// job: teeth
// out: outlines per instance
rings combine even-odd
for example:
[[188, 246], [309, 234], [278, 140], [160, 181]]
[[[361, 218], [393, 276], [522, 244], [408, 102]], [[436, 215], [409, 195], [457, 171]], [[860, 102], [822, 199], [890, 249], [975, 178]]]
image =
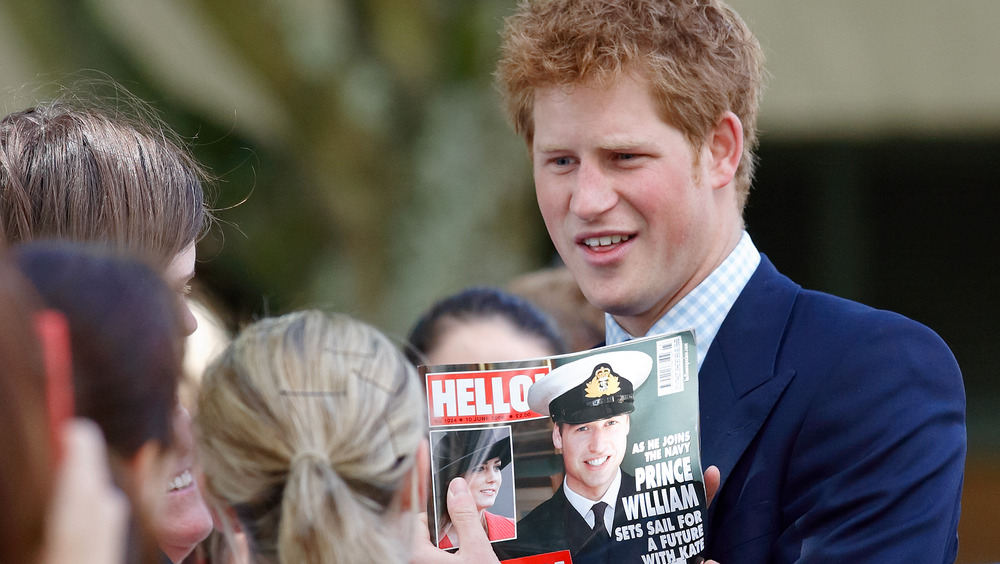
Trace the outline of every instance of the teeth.
[[606, 457], [605, 457], [598, 459], [594, 459], [585, 461], [586, 464], [593, 466], [599, 466], [605, 462], [611, 457]]
[[173, 491], [182, 489], [190, 486], [193, 481], [193, 478], [190, 472], [186, 470], [181, 474], [176, 477], [170, 482], [168, 491]]
[[584, 244], [590, 247], [607, 246], [629, 240], [629, 235], [611, 235], [613, 236], [592, 237], [584, 240]]

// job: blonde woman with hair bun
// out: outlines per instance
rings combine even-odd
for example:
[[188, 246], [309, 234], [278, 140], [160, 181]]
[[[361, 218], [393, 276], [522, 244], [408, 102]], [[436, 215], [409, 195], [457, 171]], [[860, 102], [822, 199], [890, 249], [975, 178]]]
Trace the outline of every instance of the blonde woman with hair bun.
[[206, 371], [200, 392], [196, 417], [196, 435], [203, 462], [208, 498], [219, 504], [220, 514], [238, 522], [227, 524], [230, 531], [238, 528], [246, 534], [252, 561], [284, 563], [371, 562], [408, 562], [417, 511], [424, 507], [428, 476], [427, 425], [421, 386], [414, 370], [392, 343], [374, 328], [348, 317], [316, 311], [303, 311], [257, 322], [247, 327]]

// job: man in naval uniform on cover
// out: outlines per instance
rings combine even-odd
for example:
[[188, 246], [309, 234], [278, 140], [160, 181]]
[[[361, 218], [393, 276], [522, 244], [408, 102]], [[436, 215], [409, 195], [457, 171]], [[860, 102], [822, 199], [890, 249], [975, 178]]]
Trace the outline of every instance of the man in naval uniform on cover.
[[574, 564], [639, 562], [639, 555], [646, 552], [646, 539], [617, 542], [613, 541], [615, 527], [624, 524], [625, 517], [620, 498], [636, 493], [634, 477], [619, 468], [627, 451], [631, 412], [635, 410], [633, 392], [646, 380], [653, 362], [646, 354], [635, 351], [617, 351], [598, 354], [558, 367], [528, 389], [528, 405], [534, 412], [550, 416], [553, 421], [552, 439], [554, 446], [562, 451], [565, 473], [563, 484], [553, 495], [517, 523], [517, 540], [494, 545], [501, 559], [569, 550]]

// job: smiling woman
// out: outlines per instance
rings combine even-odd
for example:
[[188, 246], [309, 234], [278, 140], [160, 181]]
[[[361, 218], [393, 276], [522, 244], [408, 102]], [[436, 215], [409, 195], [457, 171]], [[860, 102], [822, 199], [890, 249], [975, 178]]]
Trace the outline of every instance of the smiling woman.
[[512, 460], [510, 429], [487, 429], [449, 431], [439, 434], [433, 446], [433, 467], [434, 471], [436, 506], [439, 510], [437, 517], [437, 547], [445, 549], [460, 547], [460, 540], [447, 510], [446, 498], [449, 485], [454, 478], [463, 477], [468, 483], [480, 515], [480, 519], [490, 541], [506, 540], [515, 537], [515, 527], [513, 519], [488, 511], [496, 502], [503, 483], [501, 472]]
[[[41, 239], [52, 239], [94, 242], [147, 260], [166, 278], [176, 302], [182, 297], [195, 270], [196, 243], [210, 218], [205, 202], [203, 183], [208, 177], [180, 139], [141, 101], [114, 83], [69, 88], [61, 99], [16, 112], [0, 119], [0, 247]], [[186, 495], [164, 492], [163, 511], [154, 516], [160, 549], [174, 562], [182, 561], [212, 529], [212, 518], [194, 485], [180, 488]], [[190, 484], [190, 424], [186, 413], [178, 410], [175, 423], [178, 447], [187, 451], [175, 473], [164, 484]], [[81, 98], [76, 92], [97, 90], [104, 85], [110, 90], [105, 99], [115, 102], [108, 108], [102, 100]], [[184, 300], [182, 325], [185, 335], [193, 332], [197, 325]]]
[[[47, 307], [62, 312], [69, 324], [75, 414], [98, 423], [108, 445], [110, 462], [119, 485], [129, 497], [140, 526], [138, 530], [155, 538], [166, 505], [164, 496], [170, 476], [176, 472], [183, 449], [174, 449], [179, 434], [174, 431], [183, 345], [180, 308], [175, 295], [152, 267], [133, 259], [118, 256], [101, 247], [71, 242], [36, 242], [20, 245], [10, 254], [13, 263], [35, 287]], [[129, 562], [158, 562], [154, 539], [140, 539], [133, 547], [138, 551]], [[185, 495], [198, 495], [194, 489]]]

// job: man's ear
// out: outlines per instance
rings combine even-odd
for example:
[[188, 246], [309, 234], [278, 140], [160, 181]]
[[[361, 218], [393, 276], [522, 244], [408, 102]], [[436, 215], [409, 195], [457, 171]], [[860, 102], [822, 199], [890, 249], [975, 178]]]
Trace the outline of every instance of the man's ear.
[[415, 492], [415, 495], [402, 495], [402, 509], [418, 512], [426, 510], [429, 483], [430, 479], [429, 447], [427, 439], [423, 439], [420, 444], [416, 453], [415, 468], [406, 476], [400, 492]]
[[726, 111], [714, 128], [710, 131], [705, 144], [703, 158], [707, 158], [706, 166], [707, 180], [713, 189], [720, 188], [730, 183], [734, 178], [743, 154], [743, 130], [741, 121], [734, 113]]
[[552, 438], [553, 444], [556, 449], [562, 449], [562, 442], [559, 423], [553, 423]]

